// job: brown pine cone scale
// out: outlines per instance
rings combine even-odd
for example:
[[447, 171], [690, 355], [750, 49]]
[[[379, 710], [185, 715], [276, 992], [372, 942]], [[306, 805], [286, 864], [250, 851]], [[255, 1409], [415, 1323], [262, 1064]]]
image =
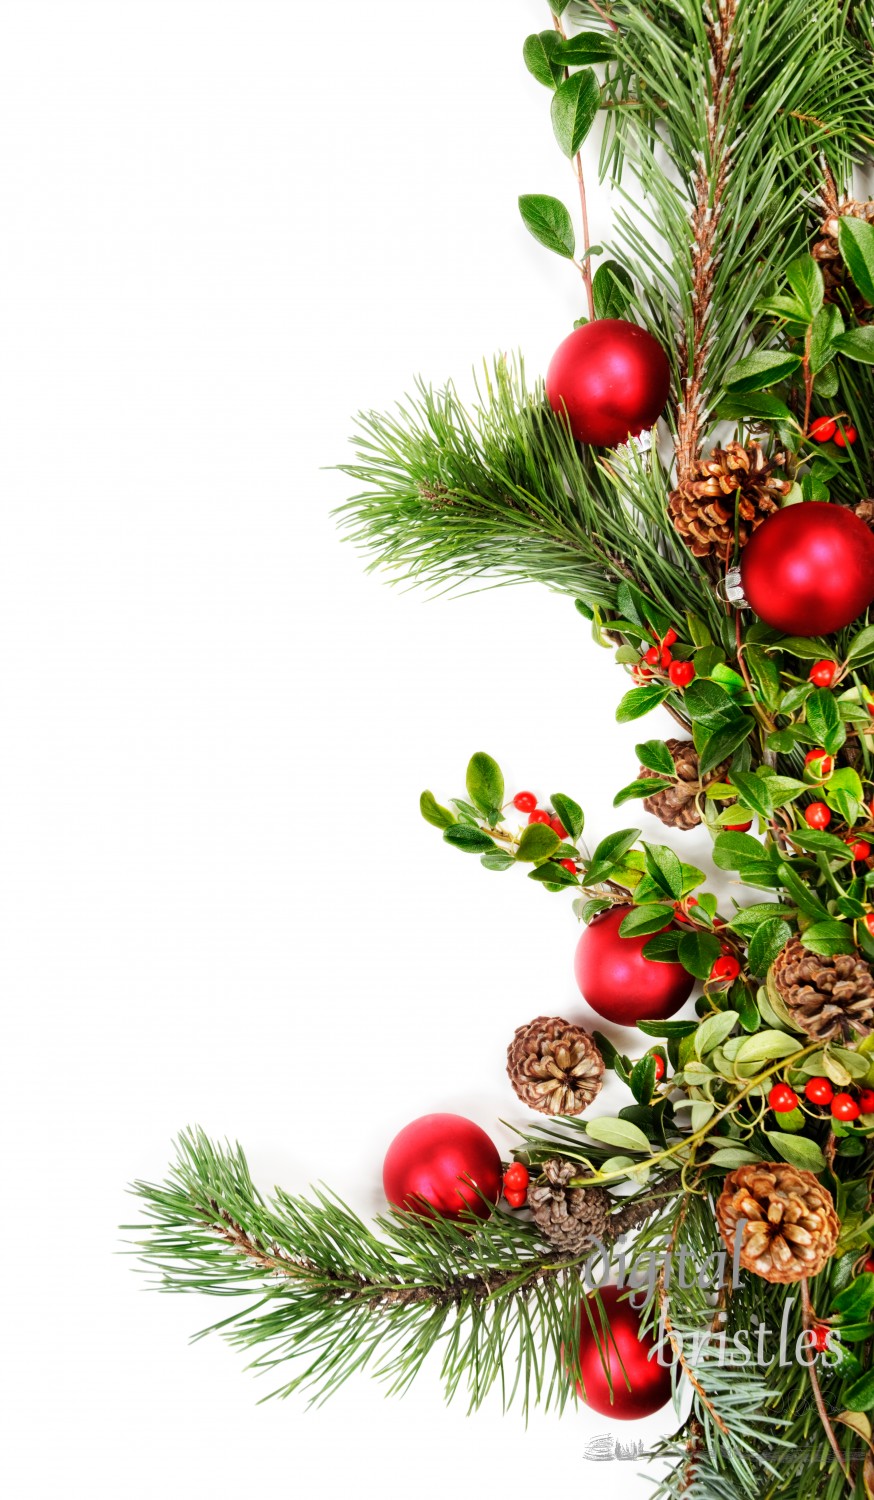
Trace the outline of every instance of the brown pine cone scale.
[[594, 1040], [585, 1030], [557, 1017], [539, 1017], [517, 1030], [507, 1052], [507, 1071], [514, 1089], [520, 1099], [531, 1108], [549, 1115], [566, 1116], [579, 1114], [592, 1102], [601, 1089], [604, 1072], [604, 1062]]
[[793, 936], [778, 955], [772, 967], [770, 978], [792, 1022], [813, 1039], [824, 1043], [834, 1041], [846, 1045], [866, 1036], [874, 1029], [874, 973], [866, 960], [857, 953], [824, 957], [807, 950], [799, 938]]
[[527, 1204], [542, 1235], [559, 1250], [571, 1255], [577, 1255], [592, 1241], [603, 1237], [610, 1219], [612, 1200], [605, 1190], [596, 1186], [588, 1188], [572, 1188], [567, 1185], [582, 1169], [573, 1163], [559, 1158], [546, 1160], [542, 1168], [543, 1180], [533, 1180], [528, 1189]]
[[777, 478], [774, 471], [785, 463], [785, 455], [779, 451], [769, 458], [758, 442], [745, 447], [735, 441], [722, 448], [715, 448], [678, 477], [677, 487], [669, 496], [668, 513], [678, 534], [696, 557], [712, 556], [724, 563], [731, 559], [736, 545], [743, 548], [758, 525], [777, 510], [791, 486], [788, 480]]
[[819, 1274], [835, 1250], [841, 1226], [831, 1196], [813, 1173], [783, 1163], [765, 1162], [744, 1165], [727, 1175], [716, 1208], [717, 1221], [728, 1250], [733, 1256], [739, 1225], [744, 1224], [741, 1233], [740, 1266], [770, 1282], [786, 1284]]
[[[646, 798], [643, 803], [644, 809], [658, 818], [667, 826], [688, 831], [703, 821], [698, 798], [708, 785], [722, 779], [728, 770], [729, 762], [724, 762], [701, 778], [699, 772], [699, 757], [691, 740], [670, 739], [665, 742], [674, 762], [677, 781], [666, 783], [663, 789]], [[653, 772], [641, 765], [639, 772], [640, 778], [652, 778]]]

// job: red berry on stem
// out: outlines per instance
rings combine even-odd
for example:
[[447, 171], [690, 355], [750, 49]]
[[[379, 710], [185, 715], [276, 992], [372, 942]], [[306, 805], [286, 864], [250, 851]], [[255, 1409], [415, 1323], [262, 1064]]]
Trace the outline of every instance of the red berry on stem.
[[653, 673], [648, 667], [641, 663], [636, 663], [632, 668], [632, 676], [636, 682], [641, 683], [648, 681], [652, 677]]
[[867, 1273], [874, 1273], [874, 1256], [868, 1256], [863, 1265], [863, 1271]]
[[664, 647], [669, 647], [676, 643], [678, 638], [676, 630], [671, 627], [666, 633], [662, 643]]
[[644, 656], [643, 660], [649, 665], [654, 667], [660, 665], [661, 654], [658, 648], [654, 646], [648, 649]]
[[711, 981], [719, 983], [726, 983], [734, 981], [740, 972], [740, 964], [737, 958], [730, 953], [724, 955], [715, 961], [712, 967], [710, 977]]
[[868, 1088], [863, 1088], [859, 1094], [859, 1101], [860, 1114], [865, 1115], [874, 1114], [874, 1089]]
[[871, 852], [871, 846], [866, 840], [855, 840], [851, 837], [846, 840], [851, 849], [854, 861], [860, 862], [869, 859]]
[[655, 1078], [657, 1082], [664, 1078], [666, 1070], [665, 1060], [660, 1053], [652, 1053], [655, 1066]]
[[771, 1089], [768, 1096], [769, 1107], [776, 1113], [787, 1113], [797, 1108], [799, 1101], [797, 1094], [787, 1083], [777, 1083]]
[[849, 507], [825, 502], [810, 501], [777, 510], [756, 529], [742, 553], [741, 581], [748, 604], [765, 623], [786, 633], [805, 637], [828, 635], [852, 623], [874, 599], [874, 534]]
[[529, 1172], [526, 1166], [520, 1162], [512, 1162], [504, 1173], [504, 1186], [512, 1191], [520, 1191], [527, 1188], [529, 1181]]
[[563, 840], [567, 838], [567, 832], [564, 828], [559, 818], [553, 815], [550, 820], [550, 825], [558, 837]]
[[817, 1323], [812, 1330], [814, 1334], [814, 1347], [817, 1353], [825, 1352], [829, 1347], [829, 1342], [830, 1328], [825, 1324]]
[[867, 913], [865, 917], [865, 924], [868, 931], [871, 936], [874, 936], [874, 913]]
[[837, 424], [834, 419], [826, 416], [820, 416], [811, 423], [809, 431], [810, 437], [818, 443], [824, 443], [832, 439], [837, 429]]
[[838, 428], [834, 436], [834, 441], [837, 446], [842, 447], [851, 446], [855, 444], [858, 438], [858, 433], [855, 427], [851, 424], [845, 424], [842, 428]]
[[820, 780], [824, 780], [831, 776], [834, 768], [833, 758], [823, 748], [817, 747], [808, 752], [805, 756], [805, 767], [811, 767], [811, 774]]
[[572, 859], [568, 858], [560, 861], [561, 866], [570, 874], [575, 875], [576, 873], [576, 864]]
[[577, 441], [598, 446], [615, 446], [653, 426], [665, 406], [670, 386], [670, 367], [662, 346], [645, 330], [633, 323], [615, 319], [597, 319], [575, 330], [563, 341], [552, 358], [546, 377], [546, 395], [553, 412], [565, 416]]
[[525, 813], [529, 813], [535, 810], [537, 806], [537, 800], [534, 794], [528, 791], [519, 791], [513, 799], [513, 805], [519, 811]]
[[686, 687], [695, 678], [695, 668], [692, 662], [671, 662], [668, 675], [672, 684], [681, 688]]
[[752, 819], [750, 821], [743, 823], [731, 825], [725, 825], [725, 830], [728, 831], [747, 832], [752, 826]]
[[804, 1088], [805, 1096], [808, 1101], [816, 1105], [825, 1106], [831, 1103], [834, 1097], [834, 1091], [831, 1083], [826, 1077], [818, 1076], [810, 1079]]
[[860, 1115], [860, 1105], [847, 1093], [843, 1092], [835, 1095], [831, 1105], [831, 1113], [833, 1118], [846, 1122], [854, 1120]]
[[804, 811], [805, 820], [810, 828], [816, 830], [823, 830], [827, 828], [831, 820], [831, 812], [824, 802], [813, 802]]
[[809, 680], [819, 687], [826, 688], [832, 685], [838, 670], [837, 663], [831, 660], [824, 659], [816, 662], [811, 666], [809, 673]]
[[505, 1198], [510, 1207], [517, 1209], [525, 1206], [527, 1199], [527, 1194], [526, 1190], [516, 1190], [506, 1189], [504, 1193]]
[[528, 824], [551, 824], [551, 816], [547, 811], [536, 809], [530, 813], [528, 820]]

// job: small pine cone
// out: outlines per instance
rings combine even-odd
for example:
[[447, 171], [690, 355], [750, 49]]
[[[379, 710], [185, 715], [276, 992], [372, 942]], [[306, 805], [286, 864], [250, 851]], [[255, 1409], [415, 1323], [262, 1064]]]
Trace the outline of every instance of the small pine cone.
[[868, 1035], [874, 1028], [874, 973], [868, 963], [857, 953], [822, 957], [805, 948], [799, 938], [793, 936], [778, 955], [771, 969], [770, 980], [795, 1025], [818, 1042], [836, 1041], [840, 1044], [851, 1045], [855, 1039]]
[[849, 200], [839, 205], [837, 213], [830, 213], [821, 224], [819, 236], [812, 246], [812, 254], [819, 264], [823, 275], [826, 302], [842, 304], [848, 298], [856, 315], [861, 322], [869, 322], [874, 314], [874, 310], [855, 285], [841, 256], [838, 238], [839, 218], [852, 217], [874, 225], [874, 201], [864, 202]]
[[533, 1181], [528, 1189], [527, 1204], [540, 1231], [546, 1239], [560, 1250], [571, 1255], [579, 1254], [592, 1240], [603, 1236], [609, 1221], [612, 1202], [608, 1193], [602, 1187], [572, 1188], [567, 1185], [580, 1169], [576, 1164], [554, 1157], [543, 1164], [544, 1181]]
[[[658, 818], [667, 826], [683, 830], [688, 830], [700, 825], [702, 818], [698, 803], [699, 794], [710, 784], [719, 780], [728, 772], [728, 761], [721, 764], [701, 778], [699, 774], [699, 757], [691, 740], [671, 739], [665, 742], [674, 762], [677, 781], [666, 783], [665, 788], [646, 798], [643, 803], [644, 809]], [[640, 778], [652, 778], [653, 772], [641, 765], [639, 772]]]
[[864, 499], [855, 506], [855, 513], [858, 518], [862, 520], [865, 524], [874, 529], [874, 499]]
[[723, 563], [730, 560], [734, 552], [736, 535], [738, 545], [743, 548], [759, 524], [776, 511], [791, 487], [789, 481], [777, 478], [774, 471], [785, 463], [785, 455], [779, 451], [769, 458], [758, 442], [745, 447], [734, 441], [722, 448], [714, 448], [706, 458], [700, 459], [678, 479], [678, 486], [669, 496], [668, 511], [676, 531], [696, 557], [713, 556]]
[[831, 1197], [813, 1173], [779, 1162], [745, 1164], [727, 1175], [716, 1208], [717, 1223], [730, 1253], [734, 1253], [738, 1222], [745, 1220], [739, 1260], [742, 1267], [771, 1282], [785, 1284], [818, 1274], [835, 1250], [841, 1226]]
[[580, 1114], [594, 1099], [601, 1089], [605, 1064], [592, 1037], [584, 1030], [556, 1017], [539, 1017], [518, 1029], [508, 1049], [507, 1071], [514, 1090], [524, 1104], [545, 1114], [567, 1116]]

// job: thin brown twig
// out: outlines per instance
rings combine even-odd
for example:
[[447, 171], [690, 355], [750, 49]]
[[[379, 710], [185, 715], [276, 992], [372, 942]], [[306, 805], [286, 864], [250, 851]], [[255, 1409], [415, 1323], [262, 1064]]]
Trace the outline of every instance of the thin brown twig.
[[[586, 192], [581, 153], [577, 152], [573, 160], [573, 167], [577, 179], [581, 210], [584, 253], [580, 262], [576, 262], [581, 273], [585, 289], [589, 319], [594, 322], [595, 316], [593, 283], [591, 266], [590, 241]], [[563, 41], [567, 39], [560, 17], [552, 13], [553, 26]], [[568, 68], [564, 70], [566, 79], [570, 76]]]
[[[808, 1376], [821, 1424], [840, 1468], [848, 1484], [852, 1485], [854, 1481], [834, 1432], [824, 1401], [815, 1368], [815, 1358], [807, 1364]], [[812, 1330], [815, 1321], [815, 1317], [811, 1303], [808, 1278], [804, 1277], [800, 1282], [803, 1327], [807, 1331]]]

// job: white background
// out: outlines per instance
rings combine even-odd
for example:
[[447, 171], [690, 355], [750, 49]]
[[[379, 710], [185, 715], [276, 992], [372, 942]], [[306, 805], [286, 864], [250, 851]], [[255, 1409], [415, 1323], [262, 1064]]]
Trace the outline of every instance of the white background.
[[[13, 1386], [4, 1461], [17, 1495], [166, 1496], [363, 1489], [471, 1496], [502, 1480], [532, 1491], [559, 1460], [565, 1485], [608, 1483], [616, 1495], [647, 1493], [630, 1464], [596, 1469], [580, 1460], [586, 1436], [612, 1425], [581, 1412], [563, 1419], [445, 1410], [433, 1371], [399, 1405], [362, 1376], [323, 1410], [307, 1412], [303, 1398], [257, 1407], [264, 1391], [218, 1339], [187, 1347], [187, 1336], [226, 1310], [196, 1298], [157, 1298], [119, 1254], [130, 1178], [162, 1176], [175, 1132], [189, 1121], [244, 1142], [259, 1181], [299, 1190], [322, 1178], [366, 1213], [379, 1209], [382, 1153], [401, 1124], [434, 1108], [470, 1113], [507, 1144], [494, 1122], [521, 1114], [502, 1069], [513, 1028], [543, 1012], [586, 1020], [571, 974], [576, 932], [568, 902], [451, 852], [417, 816], [420, 788], [461, 795], [467, 756], [482, 747], [501, 758], [511, 789], [564, 790], [586, 804], [591, 842], [639, 815], [611, 811], [612, 794], [634, 775], [636, 730], [612, 722], [623, 679], [568, 602], [532, 587], [432, 603], [368, 575], [329, 517], [348, 487], [328, 466], [344, 460], [355, 409], [388, 406], [422, 374], [462, 381], [481, 356], [521, 347], [534, 375], [583, 307], [575, 272], [529, 239], [515, 208], [520, 191], [574, 192], [550, 132], [547, 94], [523, 70], [521, 40], [549, 20], [536, 0], [300, 4], [295, 0], [12, 0], [0, 22], [0, 452], [2, 456], [3, 824], [5, 1370]], [[608, 227], [603, 195], [593, 205], [593, 238]], [[669, 1414], [628, 1433], [648, 1439], [669, 1425]]]

